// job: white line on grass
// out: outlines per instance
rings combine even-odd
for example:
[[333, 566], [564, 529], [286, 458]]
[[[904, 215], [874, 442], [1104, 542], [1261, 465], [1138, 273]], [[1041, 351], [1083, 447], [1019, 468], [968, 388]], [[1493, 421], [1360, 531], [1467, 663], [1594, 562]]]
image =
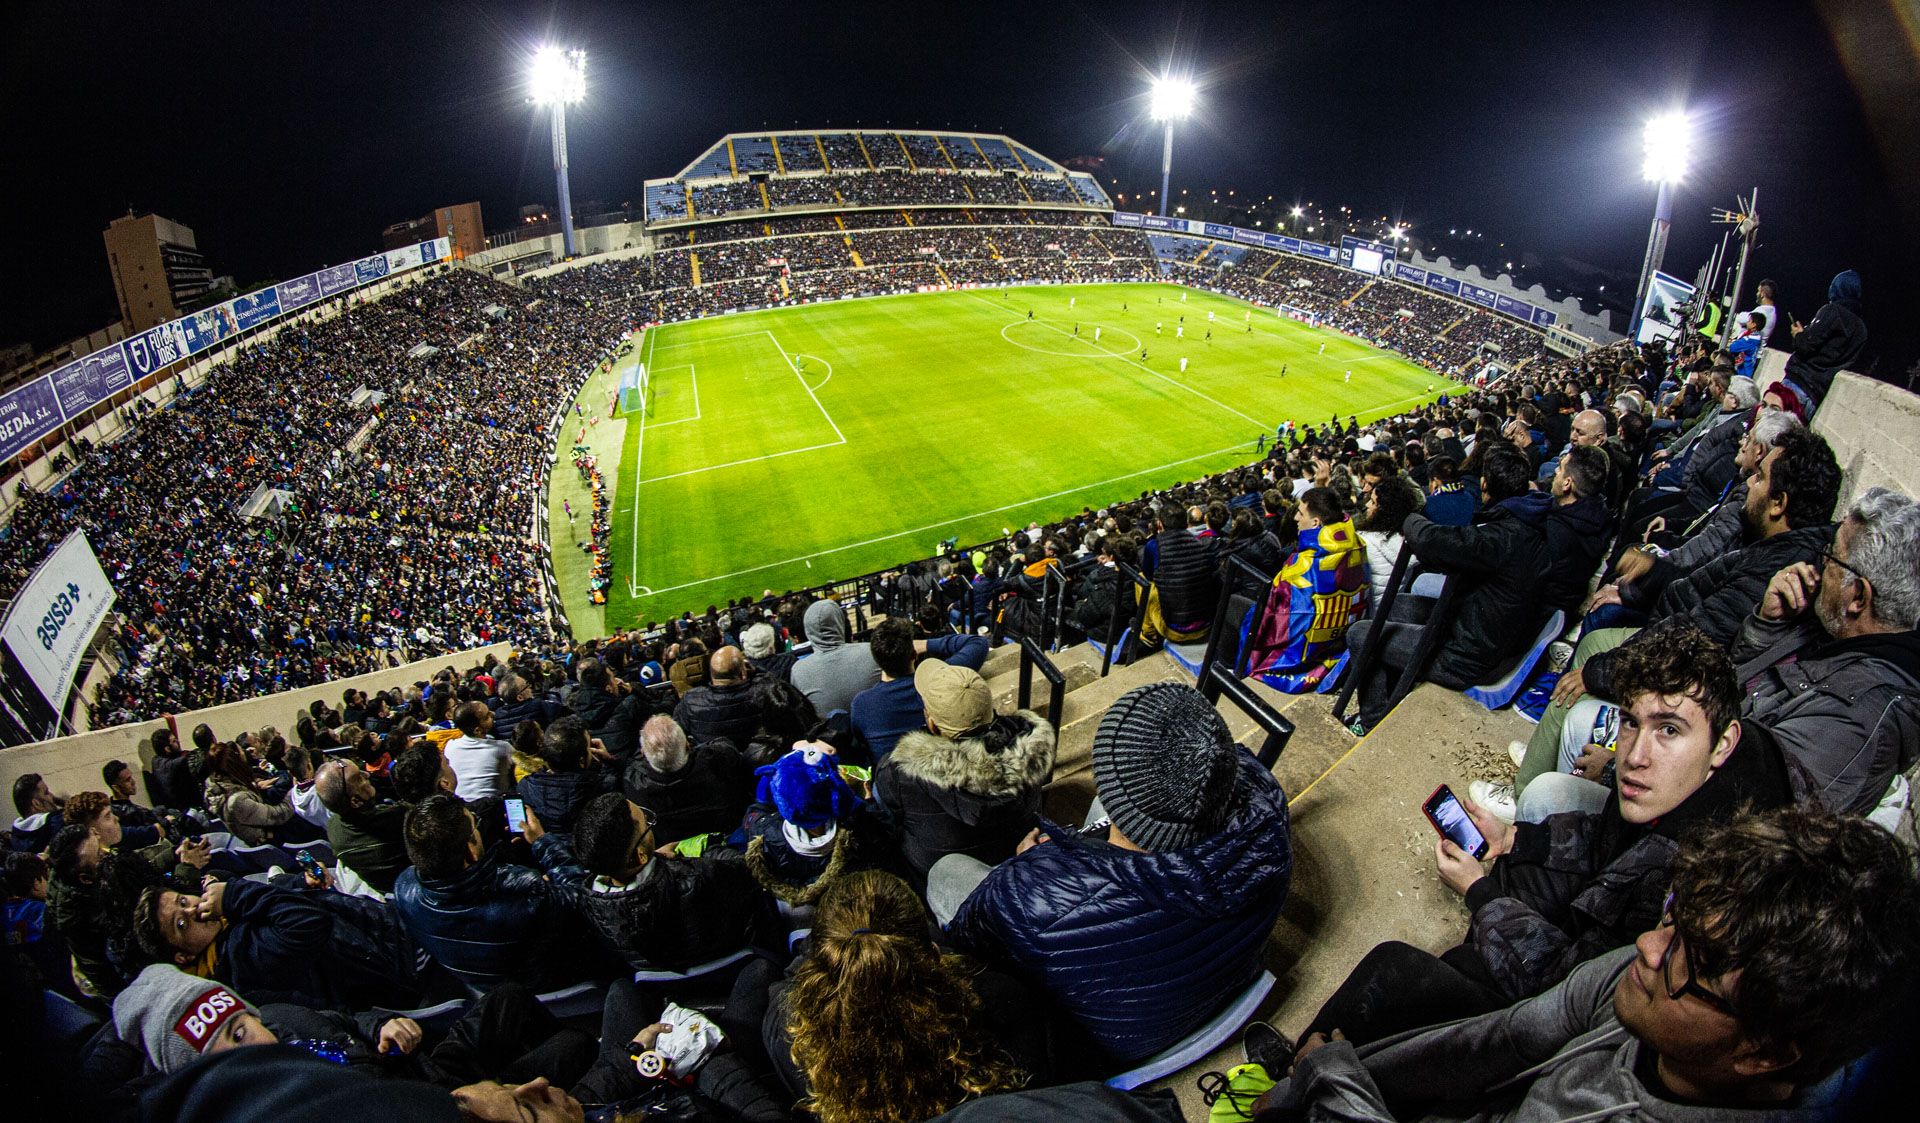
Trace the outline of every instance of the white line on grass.
[[[1187, 385], [1156, 371], [1128, 355], [1114, 355], [1131, 365], [1210, 403], [1255, 425], [1263, 432], [1270, 426]], [[1069, 333], [1044, 321], [1033, 321], [1068, 338], [1076, 338]], [[1000, 305], [976, 296], [976, 300], [991, 307], [998, 309]], [[1100, 348], [1094, 348], [1101, 353], [1111, 355], [1115, 354]], [[1088, 353], [1089, 359], [1096, 356]]]
[[638, 481], [641, 485], [655, 483], [732, 467], [754, 463], [816, 450], [838, 447], [847, 443], [844, 439], [838, 441], [822, 443], [801, 448], [786, 450], [668, 474]]
[[847, 443], [843, 433], [839, 429], [837, 424], [816, 395], [813, 387], [807, 385], [804, 377], [795, 364], [791, 355], [786, 351], [772, 331], [768, 330], [764, 333], [782, 355], [783, 359], [835, 432], [839, 439], [837, 443], [843, 444]]
[[812, 559], [905, 537], [975, 518], [998, 513], [1092, 489], [1169, 468], [1176, 467], [1232, 452], [1245, 451], [1243, 443], [1160, 465], [1073, 487], [1036, 497], [894, 533], [707, 578], [655, 590], [654, 596], [717, 582], [798, 562], [807, 562], [810, 569]]
[[[632, 530], [630, 542], [631, 565], [630, 574], [630, 596], [637, 598], [642, 587], [638, 582], [638, 563], [640, 552], [640, 523], [641, 503], [639, 487], [641, 483], [641, 469], [644, 451], [644, 436], [646, 428], [646, 400], [643, 392], [638, 423], [639, 427], [636, 438], [636, 459], [633, 472], [633, 484], [634, 488]], [[657, 326], [648, 330], [646, 364], [650, 370], [658, 335], [664, 326]]]

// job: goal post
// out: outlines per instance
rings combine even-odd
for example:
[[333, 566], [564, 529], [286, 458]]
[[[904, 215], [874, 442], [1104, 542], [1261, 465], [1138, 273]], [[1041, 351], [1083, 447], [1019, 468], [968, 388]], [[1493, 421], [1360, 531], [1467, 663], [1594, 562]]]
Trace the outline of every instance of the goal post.
[[621, 376], [619, 383], [619, 406], [622, 413], [644, 412], [648, 388], [648, 371], [645, 363], [637, 363]]

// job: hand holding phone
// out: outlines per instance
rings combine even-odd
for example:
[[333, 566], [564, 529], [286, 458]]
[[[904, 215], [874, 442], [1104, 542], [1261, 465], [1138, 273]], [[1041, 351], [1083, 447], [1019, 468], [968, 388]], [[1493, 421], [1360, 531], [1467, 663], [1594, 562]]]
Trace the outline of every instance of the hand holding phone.
[[524, 801], [518, 798], [507, 798], [502, 801], [505, 812], [507, 828], [510, 833], [521, 833], [524, 828], [526, 815]]
[[1484, 858], [1489, 850], [1489, 841], [1475, 824], [1465, 808], [1447, 785], [1441, 784], [1423, 804], [1422, 810], [1441, 837], [1453, 843], [1476, 860]]

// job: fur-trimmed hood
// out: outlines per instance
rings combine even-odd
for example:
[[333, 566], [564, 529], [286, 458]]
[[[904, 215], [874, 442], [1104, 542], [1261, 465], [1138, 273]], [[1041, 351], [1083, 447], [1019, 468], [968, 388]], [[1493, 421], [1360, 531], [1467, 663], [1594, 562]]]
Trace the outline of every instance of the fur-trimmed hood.
[[[940, 788], [957, 789], [988, 798], [1016, 797], [1044, 785], [1052, 774], [1056, 751], [1055, 730], [1033, 711], [1022, 710], [1013, 715], [998, 717], [987, 733], [954, 741], [922, 730], [903, 735], [887, 758], [903, 777]], [[998, 752], [989, 751], [988, 738], [1007, 737], [1007, 744]]]

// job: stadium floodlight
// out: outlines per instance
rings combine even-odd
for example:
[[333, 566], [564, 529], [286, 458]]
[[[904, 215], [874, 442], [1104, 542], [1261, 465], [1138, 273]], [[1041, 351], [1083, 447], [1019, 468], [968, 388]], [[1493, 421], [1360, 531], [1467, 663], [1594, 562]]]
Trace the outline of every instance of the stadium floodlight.
[[1196, 106], [1197, 90], [1191, 80], [1170, 76], [1163, 76], [1154, 82], [1150, 92], [1149, 116], [1163, 123], [1162, 189], [1160, 195], [1160, 216], [1166, 216], [1169, 192], [1174, 122], [1190, 116]]
[[1643, 131], [1643, 177], [1657, 185], [1656, 205], [1634, 303], [1630, 311], [1630, 337], [1638, 338], [1640, 314], [1653, 274], [1661, 268], [1671, 225], [1673, 185], [1684, 177], [1690, 155], [1692, 130], [1685, 112], [1673, 111], [1654, 117], [1645, 124]]
[[586, 54], [582, 48], [567, 49], [547, 44], [534, 53], [529, 73], [529, 90], [532, 101], [550, 108], [552, 147], [563, 239], [564, 257], [572, 258], [576, 252], [569, 182], [566, 131], [566, 106], [583, 101], [586, 90], [585, 80]]

